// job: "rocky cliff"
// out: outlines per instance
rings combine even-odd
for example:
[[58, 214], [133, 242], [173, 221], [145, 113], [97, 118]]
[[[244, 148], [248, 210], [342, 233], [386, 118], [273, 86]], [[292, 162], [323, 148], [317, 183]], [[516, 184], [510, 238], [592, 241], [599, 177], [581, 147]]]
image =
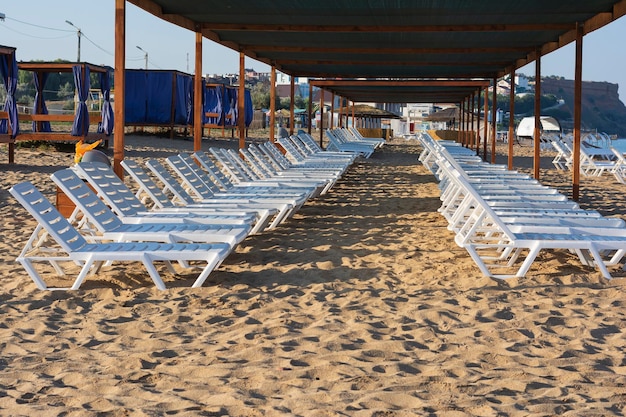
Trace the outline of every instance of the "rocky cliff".
[[[626, 137], [626, 106], [620, 101], [618, 93], [618, 85], [606, 82], [582, 82], [582, 129], [590, 131], [596, 130], [621, 137]], [[564, 99], [564, 105], [542, 111], [542, 114], [555, 116], [561, 123], [565, 131], [573, 128], [574, 92], [574, 80], [551, 78], [542, 78], [541, 91], [542, 95], [553, 94], [559, 99]]]

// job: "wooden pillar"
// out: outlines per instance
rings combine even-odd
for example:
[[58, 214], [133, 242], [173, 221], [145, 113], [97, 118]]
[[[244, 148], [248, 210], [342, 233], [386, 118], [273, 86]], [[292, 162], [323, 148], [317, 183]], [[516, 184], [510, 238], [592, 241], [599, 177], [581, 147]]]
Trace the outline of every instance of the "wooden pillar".
[[121, 162], [124, 158], [124, 151], [125, 99], [125, 56], [126, 0], [116, 0], [115, 5], [115, 55], [114, 59], [115, 65], [114, 74], [116, 95], [114, 109], [114, 119], [115, 121], [113, 130], [114, 136], [114, 154], [113, 171], [121, 178], [123, 178], [124, 172]]
[[485, 87], [484, 92], [484, 100], [483, 111], [484, 115], [483, 126], [484, 127], [483, 132], [483, 159], [486, 163], [487, 159], [487, 150], [488, 136], [489, 138], [488, 131], [489, 131], [488, 126], [488, 116], [489, 110], [488, 95], [489, 91], [488, 87]]
[[307, 131], [309, 135], [312, 133], [312, 115], [313, 101], [312, 103], [313, 95], [313, 87], [311, 83], [309, 81], [309, 87], [308, 108], [308, 127]]
[[541, 114], [541, 52], [538, 48], [536, 55], [537, 54], [535, 62], [535, 79], [534, 122], [534, 126], [533, 143], [534, 147], [533, 158], [534, 178], [538, 180], [540, 179], [540, 156], [541, 134], [541, 122], [540, 118]]
[[323, 142], [324, 128], [323, 123], [324, 119], [323, 114], [324, 116], [324, 90], [320, 88], [320, 147], [323, 148]]
[[294, 124], [295, 102], [295, 78], [294, 76], [290, 76], [290, 105], [289, 128], [289, 134], [292, 135], [294, 134]]
[[492, 127], [492, 132], [491, 155], [491, 163], [494, 164], [496, 163], [496, 152], [497, 130], [497, 122], [496, 117], [497, 117], [496, 113], [497, 107], [497, 77], [494, 77], [493, 81], [492, 102], [492, 107], [491, 109], [492, 119], [491, 123]]
[[476, 94], [472, 93], [470, 97], [470, 115], [469, 120], [470, 142], [470, 149], [474, 149], [476, 145], [476, 138], [475, 121], [476, 117], [475, 114], [476, 98]]
[[511, 170], [513, 169], [514, 139], [514, 116], [515, 82], [515, 69], [513, 68], [510, 74], [511, 81], [510, 82], [510, 90], [509, 125], [508, 136], [507, 134], [508, 142], [508, 169]]
[[470, 102], [471, 96], [466, 97], [466, 107], [465, 128], [465, 143], [466, 147], [470, 148], [470, 115], [471, 117], [470, 108]]
[[270, 141], [273, 142], [275, 141], [275, 135], [276, 119], [275, 115], [276, 111], [276, 94], [275, 90], [276, 82], [276, 68], [272, 65], [270, 76], [270, 122], [269, 131]]
[[335, 94], [333, 91], [331, 94], [331, 102], [329, 120], [329, 127], [330, 129], [334, 128], [334, 110]]
[[203, 95], [205, 86], [202, 79], [202, 35], [200, 25], [196, 25], [195, 30], [195, 46], [194, 75], [194, 102], [193, 106], [194, 110], [193, 116], [194, 126], [194, 150], [197, 151], [201, 150], [202, 137], [204, 129], [203, 126]]
[[351, 102], [352, 110], [352, 126], [355, 126], [355, 102], [353, 101]]
[[574, 121], [573, 166], [572, 170], [573, 176], [573, 182], [572, 197], [574, 201], [578, 201], [580, 196], [580, 156], [581, 134], [581, 111], [582, 89], [582, 71], [583, 37], [583, 25], [578, 22], [576, 29], [575, 58], [574, 102]]
[[458, 142], [462, 145], [464, 144], [463, 137], [463, 122], [465, 119], [465, 99], [463, 99], [459, 104], [459, 132], [457, 136], [457, 142]]
[[339, 100], [338, 119], [338, 125], [341, 129], [343, 126], [343, 112], [345, 104], [344, 99], [344, 98], [340, 96]]
[[238, 107], [238, 119], [239, 141], [239, 149], [244, 149], [245, 147], [245, 89], [245, 54], [242, 52], [240, 52], [239, 73], [239, 77], [238, 100], [237, 99]]

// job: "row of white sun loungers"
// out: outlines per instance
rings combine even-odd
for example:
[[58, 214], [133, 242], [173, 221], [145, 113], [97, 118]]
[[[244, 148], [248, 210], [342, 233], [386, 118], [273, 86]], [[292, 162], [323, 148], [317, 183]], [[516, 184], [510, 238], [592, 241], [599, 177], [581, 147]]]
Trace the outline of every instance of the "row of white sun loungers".
[[[626, 160], [622, 152], [612, 147], [600, 147], [592, 145], [582, 141], [580, 148], [580, 161], [579, 165], [581, 174], [588, 177], [597, 176], [601, 176], [607, 174], [613, 175], [618, 182], [622, 184], [626, 184]], [[570, 141], [556, 137], [548, 136], [546, 139], [556, 152], [556, 156], [551, 161], [557, 170], [572, 170], [573, 166], [573, 147]]]
[[368, 158], [373, 154], [375, 150], [383, 146], [387, 142], [382, 138], [366, 138], [361, 135], [357, 129], [345, 128], [335, 128], [325, 130], [325, 135], [328, 140], [328, 149], [335, 151], [342, 152], [357, 153], [366, 158]]
[[[8, 191], [37, 219], [38, 225], [17, 259], [40, 289], [78, 289], [89, 274], [97, 273], [102, 266], [119, 261], [142, 262], [158, 290], [166, 287], [154, 262], [164, 262], [170, 272], [175, 273], [174, 263], [185, 269], [200, 267], [200, 272], [192, 283], [193, 288], [200, 286], [246, 236], [277, 227], [310, 200], [328, 192], [359, 154], [320, 150], [311, 137], [294, 137], [282, 141], [288, 147], [286, 156], [273, 143], [253, 144], [239, 154], [234, 150], [212, 148], [207, 152], [183, 153], [160, 160], [148, 160], [143, 168], [136, 160], [123, 160], [122, 166], [134, 184], [131, 188], [115, 174], [109, 165], [96, 162], [85, 162], [53, 173], [51, 179], [77, 206], [68, 220], [29, 181], [15, 185]], [[71, 286], [50, 288], [42, 278], [40, 262], [50, 264], [59, 276], [69, 273], [68, 264], [77, 264], [80, 269]]]
[[508, 171], [504, 166], [485, 163], [468, 149], [453, 142], [435, 141], [427, 134], [420, 134], [419, 139], [424, 148], [419, 159], [439, 180], [442, 204], [439, 210], [448, 222], [448, 228], [455, 233], [455, 242], [459, 246], [466, 249], [484, 275], [495, 278], [524, 277], [529, 270], [541, 250], [564, 250], [576, 254], [583, 265], [597, 268], [606, 279], [612, 278], [608, 268], [621, 263], [626, 252], [626, 223], [620, 219], [603, 217], [597, 211], [581, 209], [577, 204], [555, 190], [545, 186], [527, 175], [514, 171]]

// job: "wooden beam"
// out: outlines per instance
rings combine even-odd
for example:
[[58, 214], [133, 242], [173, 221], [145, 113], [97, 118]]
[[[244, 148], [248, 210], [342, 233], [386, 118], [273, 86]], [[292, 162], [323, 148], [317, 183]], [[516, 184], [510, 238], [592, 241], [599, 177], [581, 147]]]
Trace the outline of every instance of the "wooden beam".
[[[501, 53], [524, 52], [528, 51], [528, 47], [467, 47], [463, 48], [457, 47], [444, 47], [440, 48], [426, 47], [399, 47], [390, 45], [384, 49], [384, 54], [404, 54], [408, 55], [417, 54], [443, 54], [447, 55], [454, 54], [479, 54], [484, 53], [488, 54]], [[335, 53], [344, 54], [348, 53], [363, 54], [381, 53], [380, 48], [366, 47], [339, 47], [330, 45], [326, 47], [290, 46], [264, 44], [260, 45], [241, 44], [240, 47], [245, 50], [254, 50], [258, 52], [278, 52], [301, 53]]]
[[490, 81], [485, 79], [483, 80], [442, 80], [438, 79], [418, 80], [378, 80], [368, 79], [366, 80], [317, 80], [311, 81], [312, 85], [319, 87], [334, 86], [378, 86], [387, 87], [391, 86], [414, 87], [426, 86], [439, 87], [472, 87], [476, 88], [481, 87], [488, 86]]
[[217, 31], [282, 32], [347, 33], [425, 33], [448, 32], [454, 33], [463, 32], [528, 32], [549, 30], [554, 31], [561, 31], [572, 30], [573, 26], [571, 23], [515, 24], [469, 24], [463, 25], [459, 24], [445, 25], [353, 25], [312, 25], [290, 24], [272, 24], [204, 22], [201, 27], [206, 30]]

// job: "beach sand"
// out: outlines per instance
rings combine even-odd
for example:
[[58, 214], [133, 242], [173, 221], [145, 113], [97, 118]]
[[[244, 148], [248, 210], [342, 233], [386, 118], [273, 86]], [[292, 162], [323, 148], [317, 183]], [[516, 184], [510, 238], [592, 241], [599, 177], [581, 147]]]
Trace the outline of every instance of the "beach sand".
[[[247, 238], [209, 278], [202, 288], [189, 289], [194, 275], [164, 276], [168, 290], [158, 291], [140, 266], [117, 264], [86, 280], [79, 292], [40, 292], [15, 260], [36, 224], [6, 191], [10, 186], [29, 179], [54, 202], [55, 190], [48, 174], [71, 165], [73, 155], [49, 149], [17, 149], [15, 166], [6, 165], [6, 149], [1, 148], [0, 231], [0, 415], [23, 416], [550, 416], [624, 416], [626, 400], [625, 317], [626, 300], [623, 277], [607, 281], [567, 252], [542, 252], [526, 277], [502, 282], [483, 277], [465, 250], [457, 247], [443, 217], [438, 214], [439, 194], [434, 177], [416, 161], [421, 149], [417, 142], [394, 139], [367, 160], [359, 160], [329, 194], [307, 204], [292, 218], [275, 230]], [[582, 178], [581, 204], [610, 216], [626, 218], [625, 187], [608, 176], [592, 179]], [[159, 158], [194, 147], [190, 140], [126, 136], [126, 158]], [[556, 173], [545, 155], [541, 179], [567, 194], [571, 188], [569, 174]], [[529, 169], [531, 148], [520, 147], [516, 167]], [[232, 142], [222, 140], [202, 145], [237, 146]]]

